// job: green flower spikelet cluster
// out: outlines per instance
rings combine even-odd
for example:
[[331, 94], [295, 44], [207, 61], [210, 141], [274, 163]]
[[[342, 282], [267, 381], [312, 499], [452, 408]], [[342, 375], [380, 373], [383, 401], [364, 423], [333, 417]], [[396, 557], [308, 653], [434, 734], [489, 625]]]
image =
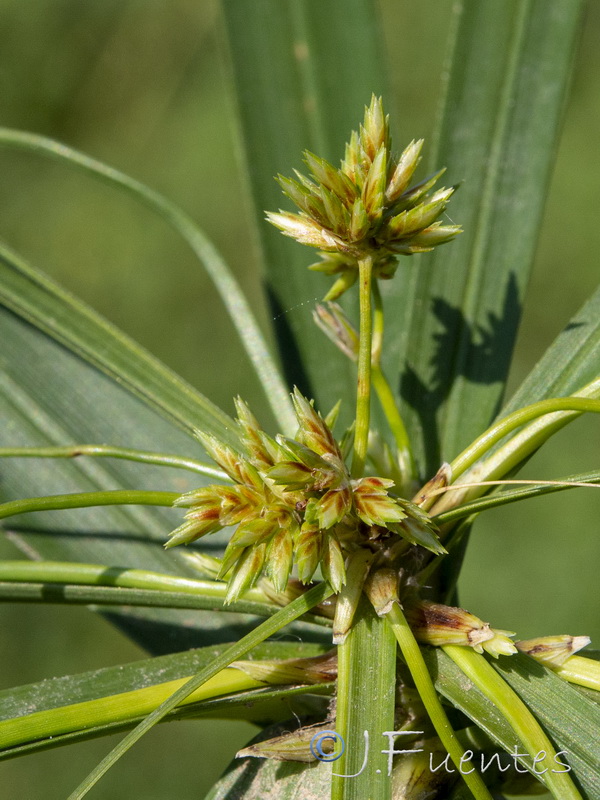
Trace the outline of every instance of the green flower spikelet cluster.
[[368, 255], [374, 258], [373, 276], [377, 278], [392, 278], [397, 268], [397, 256], [425, 252], [451, 240], [462, 231], [460, 226], [446, 225], [439, 221], [456, 187], [444, 188], [428, 194], [443, 173], [443, 169], [418, 184], [410, 186], [412, 178], [420, 159], [423, 140], [412, 141], [398, 158], [394, 158], [389, 130], [389, 117], [384, 114], [381, 99], [373, 96], [359, 131], [352, 132], [339, 168], [308, 151], [304, 152], [305, 162], [311, 174], [310, 179], [296, 171], [297, 181], [280, 175], [277, 179], [284, 192], [300, 210], [298, 214], [281, 211], [277, 213], [267, 212], [267, 219], [286, 235], [320, 250], [321, 261], [309, 267], [327, 274], [340, 276], [326, 296], [325, 300], [335, 300], [355, 282], [358, 274], [358, 261]]
[[247, 453], [241, 454], [209, 435], [197, 434], [206, 450], [232, 481], [232, 485], [210, 485], [182, 495], [175, 505], [189, 508], [185, 522], [172, 533], [166, 547], [189, 543], [226, 527], [236, 527], [224, 554], [219, 577], [229, 579], [227, 600], [231, 602], [253, 585], [261, 574], [267, 574], [277, 591], [284, 591], [295, 564], [299, 580], [308, 584], [319, 566], [325, 578], [338, 593], [346, 581], [345, 561], [356, 549], [384, 550], [390, 539], [421, 545], [436, 553], [443, 552], [434, 526], [427, 514], [410, 502], [389, 494], [394, 481], [378, 477], [351, 478], [340, 448], [327, 424], [300, 391], [296, 390], [292, 396], [299, 429], [294, 440], [280, 435], [273, 438], [263, 431], [245, 403], [239, 399], [235, 402], [238, 414], [237, 425]]

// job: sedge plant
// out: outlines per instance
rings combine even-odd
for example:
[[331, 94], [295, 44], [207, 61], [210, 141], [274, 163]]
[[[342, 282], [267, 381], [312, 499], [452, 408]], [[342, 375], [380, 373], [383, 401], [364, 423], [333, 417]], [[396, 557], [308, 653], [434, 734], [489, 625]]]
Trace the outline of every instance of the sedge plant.
[[[120, 461], [176, 470], [187, 477], [186, 491], [106, 486], [92, 470], [89, 490], [15, 499], [0, 504], [0, 518], [8, 520], [22, 514], [113, 506], [139, 515], [118, 520], [148, 526], [149, 565], [53, 560], [11, 560], [0, 563], [0, 592], [4, 600], [125, 607], [148, 613], [184, 610], [198, 620], [254, 615], [232, 638], [226, 621], [220, 640], [202, 648], [148, 659], [147, 663], [81, 676], [72, 697], [51, 689], [49, 703], [34, 702], [40, 687], [20, 687], [0, 722], [0, 753], [4, 759], [120, 731], [129, 732], [69, 797], [82, 799], [120, 757], [157, 723], [182, 718], [230, 716], [255, 720], [268, 729], [238, 755], [241, 761], [208, 796], [213, 799], [243, 797], [286, 798], [291, 790], [333, 799], [482, 800], [544, 790], [557, 800], [594, 800], [600, 787], [600, 757], [586, 736], [598, 718], [600, 663], [583, 649], [591, 642], [584, 631], [525, 639], [458, 606], [455, 583], [470, 527], [476, 515], [501, 505], [559, 490], [600, 486], [600, 471], [537, 482], [513, 478], [520, 466], [558, 430], [585, 412], [600, 412], [600, 377], [596, 350], [586, 350], [586, 380], [560, 395], [510, 408], [464, 447], [426, 472], [385, 367], [387, 311], [379, 282], [401, 280], [403, 258], [454, 248], [464, 230], [448, 211], [457, 186], [440, 187], [443, 168], [418, 181], [414, 178], [425, 143], [419, 139], [396, 151], [381, 98], [373, 96], [359, 128], [350, 135], [340, 166], [306, 150], [307, 173], [276, 178], [295, 210], [268, 211], [267, 220], [286, 236], [319, 252], [311, 268], [331, 281], [314, 313], [315, 324], [346, 358], [355, 378], [349, 425], [347, 399], [325, 410], [297, 386], [286, 386], [238, 285], [193, 222], [162, 196], [113, 169], [43, 137], [1, 129], [0, 144], [60, 159], [136, 195], [177, 229], [196, 253], [209, 263], [267, 391], [279, 430], [269, 430], [241, 396], [236, 399], [234, 421], [7, 248], [1, 249], [6, 278], [1, 300], [12, 313], [33, 324], [195, 437], [198, 455], [137, 449], [125, 441], [113, 444], [52, 442], [43, 447], [1, 446], [1, 458]], [[563, 728], [551, 711], [559, 703], [571, 720]], [[148, 517], [149, 506], [170, 508], [169, 517]], [[354, 293], [359, 301], [356, 319], [344, 304]], [[386, 429], [374, 427], [374, 407]]]

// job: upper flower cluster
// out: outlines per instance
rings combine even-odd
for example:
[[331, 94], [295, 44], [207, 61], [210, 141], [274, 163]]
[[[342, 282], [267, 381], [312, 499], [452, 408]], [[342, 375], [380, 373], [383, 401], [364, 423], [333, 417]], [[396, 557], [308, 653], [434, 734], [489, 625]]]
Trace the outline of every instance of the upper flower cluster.
[[304, 244], [319, 248], [322, 261], [310, 267], [328, 274], [342, 273], [325, 299], [333, 300], [340, 295], [357, 279], [357, 261], [369, 254], [374, 260], [374, 276], [381, 278], [392, 278], [397, 266], [396, 255], [424, 252], [450, 240], [463, 230], [457, 225], [443, 225], [439, 220], [456, 188], [443, 188], [429, 194], [444, 170], [411, 187], [410, 183], [420, 159], [423, 140], [411, 142], [398, 159], [392, 154], [389, 130], [389, 117], [384, 114], [381, 99], [373, 97], [358, 132], [352, 132], [339, 169], [308, 151], [304, 154], [311, 178], [296, 172], [298, 180], [277, 176], [284, 193], [301, 209], [299, 214], [285, 212], [267, 213], [267, 218], [285, 234]]
[[299, 428], [295, 439], [279, 436], [274, 439], [264, 432], [244, 402], [237, 399], [238, 428], [247, 453], [242, 455], [210, 436], [198, 434], [206, 450], [231, 479], [233, 485], [210, 485], [182, 495], [175, 505], [189, 507], [185, 522], [171, 534], [167, 547], [190, 542], [228, 526], [237, 527], [224, 553], [220, 577], [230, 574], [228, 600], [232, 600], [252, 585], [264, 570], [279, 592], [285, 588], [295, 562], [301, 582], [309, 583], [318, 566], [336, 592], [345, 584], [345, 557], [360, 547], [377, 547], [376, 542], [389, 537], [402, 537], [412, 544], [419, 544], [435, 552], [443, 551], [430, 518], [414, 504], [388, 493], [394, 481], [378, 477], [351, 478], [340, 449], [329, 427], [308, 401], [296, 389], [293, 400]]

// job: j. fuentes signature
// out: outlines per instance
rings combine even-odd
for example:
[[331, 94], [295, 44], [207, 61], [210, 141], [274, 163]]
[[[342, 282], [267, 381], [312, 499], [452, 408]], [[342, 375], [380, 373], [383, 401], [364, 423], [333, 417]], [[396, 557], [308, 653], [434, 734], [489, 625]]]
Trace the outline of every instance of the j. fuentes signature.
[[[499, 752], [486, 756], [483, 752], [477, 758], [472, 750], [467, 750], [461, 758], [458, 770], [461, 774], [469, 774], [475, 771], [478, 765], [480, 773], [484, 773], [495, 763], [500, 772], [505, 772], [513, 766], [518, 773], [525, 773], [532, 771], [539, 776], [549, 771], [556, 773], [566, 773], [572, 768], [558, 757], [568, 752], [562, 749], [547, 763], [549, 758], [543, 749], [533, 756], [519, 752], [519, 746], [515, 743], [513, 753], [508, 755], [512, 762], [502, 764]], [[314, 757], [323, 762], [333, 762], [339, 759], [346, 749], [346, 744], [342, 736], [334, 730], [325, 730], [316, 734], [311, 739], [310, 748]], [[423, 731], [384, 731], [381, 735], [387, 738], [388, 747], [378, 751], [387, 756], [387, 774], [391, 776], [394, 756], [424, 752], [424, 748], [395, 749], [396, 737], [405, 736], [413, 737], [425, 734]], [[440, 753], [429, 752], [429, 768], [432, 774], [443, 768], [447, 773], [456, 773], [456, 769], [452, 767], [449, 754], [436, 764]], [[370, 741], [369, 730], [364, 730], [365, 747], [362, 765], [358, 772], [350, 774], [333, 773], [338, 777], [350, 778], [359, 776], [365, 769], [369, 760]], [[519, 759], [531, 759], [530, 770], [523, 767]]]

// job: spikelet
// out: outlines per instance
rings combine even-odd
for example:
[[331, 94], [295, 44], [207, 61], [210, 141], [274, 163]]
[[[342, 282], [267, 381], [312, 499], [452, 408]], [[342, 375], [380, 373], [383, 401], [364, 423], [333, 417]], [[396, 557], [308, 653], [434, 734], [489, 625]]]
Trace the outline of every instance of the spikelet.
[[392, 151], [388, 117], [384, 112], [381, 99], [373, 96], [359, 131], [352, 133], [339, 168], [310, 152], [303, 154], [311, 177], [296, 172], [296, 179], [278, 176], [278, 181], [284, 193], [298, 208], [299, 212], [267, 212], [267, 219], [285, 234], [303, 244], [318, 248], [321, 260], [309, 268], [331, 275], [340, 275], [324, 299], [335, 300], [355, 283], [358, 272], [358, 261], [369, 254], [373, 259], [373, 276], [382, 279], [392, 278], [397, 268], [397, 256], [425, 252], [451, 240], [462, 231], [459, 226], [443, 224], [440, 220], [456, 188], [448, 186], [429, 195], [444, 169], [413, 186], [409, 185], [422, 155], [423, 140], [412, 141], [396, 160]]
[[515, 635], [507, 631], [491, 628], [490, 625], [464, 609], [427, 601], [422, 601], [415, 604], [408, 609], [406, 616], [416, 638], [421, 642], [437, 646], [452, 645], [469, 646], [479, 653], [485, 651], [496, 658], [500, 655], [512, 655], [518, 651], [509, 637]]

